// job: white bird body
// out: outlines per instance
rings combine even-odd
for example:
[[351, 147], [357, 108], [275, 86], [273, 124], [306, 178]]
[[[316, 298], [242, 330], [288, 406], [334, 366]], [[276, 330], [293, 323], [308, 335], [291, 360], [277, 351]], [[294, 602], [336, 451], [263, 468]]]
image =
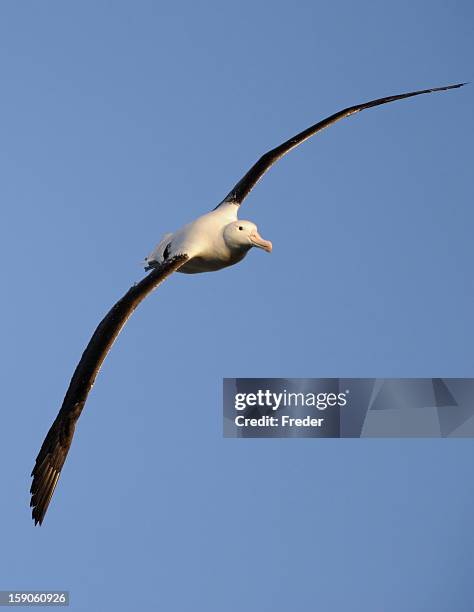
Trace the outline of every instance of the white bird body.
[[[238, 206], [230, 203], [224, 203], [212, 211], [201, 216], [173, 233], [165, 234], [158, 245], [145, 259], [146, 269], [150, 269], [177, 255], [185, 254], [189, 256], [189, 261], [177, 271], [190, 274], [197, 273], [215, 271], [234, 264], [242, 260], [253, 245], [271, 251], [272, 247], [271, 243], [261, 238], [255, 225], [248, 221], [238, 221]], [[236, 232], [241, 232], [237, 241], [229, 241], [228, 237], [229, 231], [225, 228], [231, 228], [236, 223]]]

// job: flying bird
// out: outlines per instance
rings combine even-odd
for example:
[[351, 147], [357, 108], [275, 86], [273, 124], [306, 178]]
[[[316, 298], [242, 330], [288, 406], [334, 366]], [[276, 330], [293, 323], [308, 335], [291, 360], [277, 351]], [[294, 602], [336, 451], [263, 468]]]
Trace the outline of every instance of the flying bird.
[[273, 164], [290, 151], [317, 133], [340, 120], [363, 110], [414, 96], [458, 88], [466, 84], [461, 83], [442, 87], [415, 91], [381, 98], [346, 108], [315, 124], [264, 154], [237, 183], [218, 206], [172, 234], [166, 234], [155, 249], [145, 258], [145, 269], [150, 273], [129, 289], [100, 322], [86, 348], [74, 372], [60, 410], [42, 445], [32, 472], [31, 499], [32, 514], [35, 524], [42, 524], [72, 442], [76, 424], [102, 364], [114, 341], [130, 316], [143, 299], [174, 272], [193, 274], [218, 270], [238, 263], [255, 247], [271, 253], [272, 243], [261, 236], [256, 225], [250, 221], [238, 219], [239, 207], [255, 185]]

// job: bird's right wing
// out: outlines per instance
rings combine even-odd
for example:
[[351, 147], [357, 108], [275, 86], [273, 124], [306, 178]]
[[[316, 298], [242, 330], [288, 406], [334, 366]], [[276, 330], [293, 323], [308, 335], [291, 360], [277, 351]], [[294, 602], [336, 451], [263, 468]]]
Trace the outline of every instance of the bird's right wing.
[[114, 341], [130, 316], [143, 299], [164, 280], [188, 261], [189, 257], [184, 254], [175, 256], [157, 266], [144, 278], [132, 287], [128, 291], [112, 308], [97, 327], [78, 364], [72, 378], [61, 408], [42, 445], [32, 472], [33, 480], [30, 491], [32, 495], [30, 504], [35, 525], [42, 522], [53, 494], [73, 438], [76, 423], [81, 413], [99, 370]]

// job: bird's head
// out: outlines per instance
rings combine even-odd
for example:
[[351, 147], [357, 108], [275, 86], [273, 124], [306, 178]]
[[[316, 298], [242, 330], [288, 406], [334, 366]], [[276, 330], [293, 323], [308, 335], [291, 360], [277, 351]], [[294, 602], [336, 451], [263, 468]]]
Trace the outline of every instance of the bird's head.
[[242, 220], [238, 220], [227, 225], [224, 230], [224, 239], [228, 247], [232, 249], [249, 249], [252, 247], [258, 247], [268, 252], [272, 252], [272, 243], [262, 238], [258, 232], [257, 226], [253, 222]]

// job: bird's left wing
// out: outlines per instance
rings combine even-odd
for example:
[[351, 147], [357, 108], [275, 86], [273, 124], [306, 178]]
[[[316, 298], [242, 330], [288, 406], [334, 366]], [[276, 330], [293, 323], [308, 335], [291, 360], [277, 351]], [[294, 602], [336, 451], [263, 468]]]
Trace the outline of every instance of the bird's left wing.
[[63, 466], [72, 441], [76, 423], [81, 413], [93, 384], [103, 362], [113, 343], [133, 311], [148, 294], [190, 258], [184, 254], [172, 257], [157, 267], [138, 283], [131, 287], [128, 291], [112, 308], [97, 327], [77, 366], [70, 383], [61, 408], [42, 445], [32, 472], [33, 480], [30, 491], [32, 495], [30, 504], [35, 525], [42, 523], [59, 478]]
[[334, 114], [311, 126], [263, 155], [239, 181], [216, 208], [224, 204], [231, 203], [239, 206], [260, 179], [273, 164], [290, 151], [317, 133], [344, 118], [366, 109], [403, 99], [425, 94], [453, 89], [461, 87], [466, 83], [460, 83], [452, 85], [403, 93], [373, 100], [346, 108]]

